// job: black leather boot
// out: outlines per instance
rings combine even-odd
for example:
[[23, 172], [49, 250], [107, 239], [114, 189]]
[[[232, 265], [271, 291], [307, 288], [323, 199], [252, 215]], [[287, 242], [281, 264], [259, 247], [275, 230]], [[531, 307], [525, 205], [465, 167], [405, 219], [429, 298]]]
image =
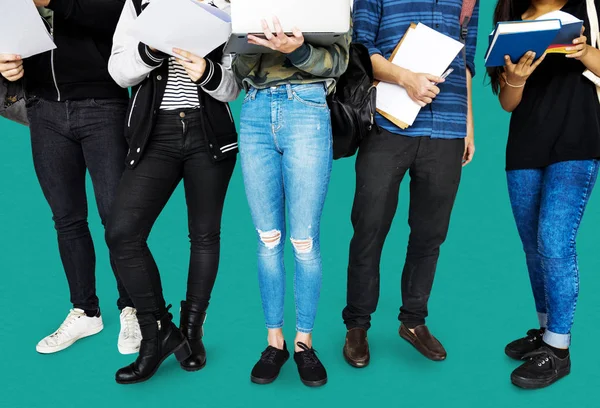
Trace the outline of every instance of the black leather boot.
[[180, 363], [182, 368], [187, 371], [197, 371], [203, 368], [206, 364], [206, 352], [202, 341], [203, 333], [203, 326], [206, 315], [206, 313], [196, 308], [194, 304], [183, 301], [181, 302], [180, 323], [180, 330], [187, 339], [191, 348], [191, 353], [190, 357]]
[[174, 353], [178, 361], [182, 361], [190, 356], [191, 350], [187, 340], [179, 330], [172, 322], [172, 316], [168, 311], [158, 322], [153, 315], [138, 315], [138, 319], [142, 334], [142, 339], [138, 357], [134, 363], [117, 371], [116, 376], [116, 382], [120, 384], [129, 384], [142, 382], [151, 378], [156, 372], [164, 360]]

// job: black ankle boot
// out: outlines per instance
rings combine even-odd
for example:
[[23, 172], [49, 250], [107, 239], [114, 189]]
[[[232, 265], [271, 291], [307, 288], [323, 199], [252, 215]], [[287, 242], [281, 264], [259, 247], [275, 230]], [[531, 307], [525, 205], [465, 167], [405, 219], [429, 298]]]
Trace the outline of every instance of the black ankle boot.
[[191, 353], [190, 357], [180, 363], [182, 368], [187, 371], [197, 371], [203, 368], [206, 364], [206, 352], [202, 341], [203, 333], [203, 326], [206, 315], [206, 313], [199, 310], [194, 304], [183, 301], [181, 302], [180, 323], [180, 330], [187, 339], [191, 348]]
[[134, 363], [117, 371], [116, 376], [116, 382], [120, 384], [131, 384], [145, 381], [151, 378], [156, 372], [163, 361], [172, 354], [175, 354], [178, 361], [182, 361], [189, 357], [191, 353], [190, 347], [187, 340], [179, 330], [172, 322], [172, 315], [168, 312], [158, 321], [151, 315], [138, 315], [138, 319], [142, 334], [142, 339], [138, 357]]

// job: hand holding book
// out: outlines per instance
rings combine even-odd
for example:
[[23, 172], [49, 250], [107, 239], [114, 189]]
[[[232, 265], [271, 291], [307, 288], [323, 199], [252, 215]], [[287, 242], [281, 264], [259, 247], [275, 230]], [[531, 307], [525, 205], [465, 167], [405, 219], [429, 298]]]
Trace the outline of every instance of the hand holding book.
[[515, 88], [522, 88], [529, 77], [541, 63], [545, 59], [546, 53], [536, 60], [536, 56], [535, 52], [529, 51], [516, 63], [512, 63], [510, 56], [505, 56], [505, 72], [503, 78], [504, 81], [507, 86]]
[[587, 38], [584, 34], [585, 30], [585, 27], [582, 27], [581, 36], [572, 41], [574, 45], [566, 48], [567, 53], [566, 57], [575, 59], [580, 60], [586, 56], [588, 52], [590, 47], [587, 43]]

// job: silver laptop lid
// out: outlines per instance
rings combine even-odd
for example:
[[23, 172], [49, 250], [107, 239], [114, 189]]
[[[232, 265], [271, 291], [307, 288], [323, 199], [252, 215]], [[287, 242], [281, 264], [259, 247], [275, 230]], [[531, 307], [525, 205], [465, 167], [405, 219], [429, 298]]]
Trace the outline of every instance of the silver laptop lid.
[[237, 34], [258, 33], [262, 32], [261, 19], [266, 19], [273, 30], [272, 20], [274, 15], [278, 17], [285, 32], [291, 32], [293, 27], [297, 27], [305, 33], [347, 33], [350, 28], [351, 0], [231, 0], [232, 32]]

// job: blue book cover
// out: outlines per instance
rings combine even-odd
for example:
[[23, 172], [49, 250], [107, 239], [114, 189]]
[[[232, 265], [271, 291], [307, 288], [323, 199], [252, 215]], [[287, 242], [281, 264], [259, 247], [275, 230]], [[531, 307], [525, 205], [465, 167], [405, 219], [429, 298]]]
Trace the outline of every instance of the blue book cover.
[[551, 53], [568, 53], [565, 48], [573, 45], [573, 40], [580, 37], [583, 25], [583, 21], [573, 22], [574, 23], [563, 24], [561, 29], [557, 35], [552, 42], [550, 46], [546, 52]]
[[536, 31], [518, 32], [502, 33], [503, 29], [502, 25], [508, 23], [499, 23], [496, 29], [490, 37], [490, 44], [486, 56], [485, 67], [497, 67], [505, 65], [504, 56], [508, 55], [515, 64], [526, 52], [531, 51], [535, 52], [538, 57], [542, 55], [554, 41], [560, 31], [560, 20], [553, 20], [558, 22], [558, 25], [554, 24], [555, 28], [548, 28]]

